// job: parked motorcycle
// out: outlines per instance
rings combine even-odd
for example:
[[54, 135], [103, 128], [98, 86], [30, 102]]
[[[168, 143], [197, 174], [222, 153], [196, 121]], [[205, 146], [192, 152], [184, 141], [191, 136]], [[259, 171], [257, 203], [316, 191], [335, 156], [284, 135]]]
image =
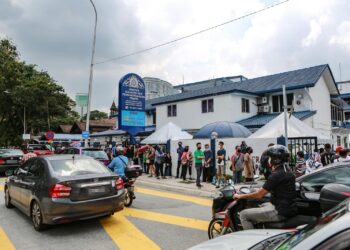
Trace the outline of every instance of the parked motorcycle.
[[[245, 209], [257, 207], [261, 205], [261, 204], [270, 200], [269, 195], [259, 200], [234, 200], [233, 196], [236, 192], [244, 194], [254, 192], [255, 188], [241, 187], [238, 191], [233, 186], [226, 186], [217, 192], [213, 200], [212, 211], [213, 217], [208, 227], [208, 236], [210, 240], [221, 235], [237, 231], [243, 230], [240, 221], [239, 212]], [[328, 210], [340, 202], [349, 197], [350, 193], [350, 187], [339, 184], [328, 184], [321, 190], [320, 199], [321, 205], [324, 212]], [[302, 225], [307, 225], [316, 222], [317, 218], [316, 216], [297, 215], [281, 222], [271, 222], [259, 223], [255, 225], [255, 229], [294, 229]]]
[[134, 185], [137, 178], [141, 175], [143, 170], [141, 166], [137, 165], [134, 165], [126, 167], [125, 172], [126, 179], [125, 177], [124, 179], [125, 197], [124, 204], [126, 207], [130, 207], [132, 205], [133, 201], [136, 197], [134, 193]]

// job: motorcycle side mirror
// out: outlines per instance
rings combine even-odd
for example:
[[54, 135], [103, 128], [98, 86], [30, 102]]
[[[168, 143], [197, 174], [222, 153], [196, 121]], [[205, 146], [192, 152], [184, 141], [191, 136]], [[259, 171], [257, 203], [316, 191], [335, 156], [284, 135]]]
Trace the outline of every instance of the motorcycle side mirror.
[[301, 190], [301, 186], [299, 182], [296, 182], [295, 185], [296, 192], [297, 190], [298, 192]]

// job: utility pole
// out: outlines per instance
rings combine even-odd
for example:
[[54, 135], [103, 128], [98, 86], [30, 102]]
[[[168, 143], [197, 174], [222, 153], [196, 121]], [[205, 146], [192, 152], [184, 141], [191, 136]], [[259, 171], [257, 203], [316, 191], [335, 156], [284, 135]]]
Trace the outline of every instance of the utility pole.
[[[86, 127], [86, 131], [90, 132], [89, 131], [89, 127], [90, 113], [91, 104], [92, 86], [93, 75], [94, 57], [95, 51], [96, 37], [97, 19], [97, 12], [94, 4], [92, 0], [90, 0], [91, 5], [92, 4], [95, 14], [95, 21], [94, 30], [93, 41], [92, 54], [90, 68], [89, 86], [88, 93], [88, 104], [87, 108]], [[88, 145], [88, 138], [85, 139], [85, 145], [83, 146], [87, 147]]]
[[288, 124], [287, 117], [288, 119], [287, 115], [288, 117], [287, 110], [288, 109], [287, 102], [286, 87], [287, 86], [283, 85], [283, 102], [284, 106], [283, 104], [284, 114], [284, 123], [285, 135], [284, 133], [285, 141], [285, 145], [288, 149]]

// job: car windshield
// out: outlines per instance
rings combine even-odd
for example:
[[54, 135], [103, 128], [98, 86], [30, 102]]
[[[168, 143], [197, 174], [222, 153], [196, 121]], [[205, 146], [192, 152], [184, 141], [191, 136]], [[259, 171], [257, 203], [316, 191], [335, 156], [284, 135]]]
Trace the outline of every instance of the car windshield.
[[71, 159], [57, 160], [50, 160], [51, 166], [56, 176], [62, 177], [65, 176], [73, 176], [80, 175], [97, 174], [110, 173], [110, 171], [103, 165], [99, 162], [93, 159], [76, 159], [73, 155]]
[[349, 200], [343, 202], [323, 215], [316, 223], [307, 227], [306, 228], [296, 232], [295, 234], [281, 244], [277, 249], [278, 250], [286, 250], [291, 249], [298, 244], [303, 240], [312, 235], [312, 234], [326, 226], [328, 224], [337, 219], [348, 212], [348, 206]]
[[20, 150], [16, 149], [0, 149], [0, 157], [9, 156], [18, 155], [22, 156], [23, 154], [24, 153]]
[[82, 153], [83, 155], [92, 157], [96, 159], [103, 159], [108, 160], [108, 157], [106, 153], [102, 150], [83, 150]]

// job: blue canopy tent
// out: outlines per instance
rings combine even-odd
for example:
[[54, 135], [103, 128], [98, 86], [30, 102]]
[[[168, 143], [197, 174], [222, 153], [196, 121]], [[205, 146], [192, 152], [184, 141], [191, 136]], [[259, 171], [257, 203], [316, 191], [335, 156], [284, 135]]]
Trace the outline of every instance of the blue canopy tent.
[[211, 138], [211, 136], [212, 132], [216, 132], [218, 134], [218, 138], [246, 138], [250, 136], [251, 132], [245, 127], [237, 123], [228, 121], [220, 121], [212, 123], [206, 125], [199, 129], [199, 130], [194, 136], [195, 139], [204, 138]]

